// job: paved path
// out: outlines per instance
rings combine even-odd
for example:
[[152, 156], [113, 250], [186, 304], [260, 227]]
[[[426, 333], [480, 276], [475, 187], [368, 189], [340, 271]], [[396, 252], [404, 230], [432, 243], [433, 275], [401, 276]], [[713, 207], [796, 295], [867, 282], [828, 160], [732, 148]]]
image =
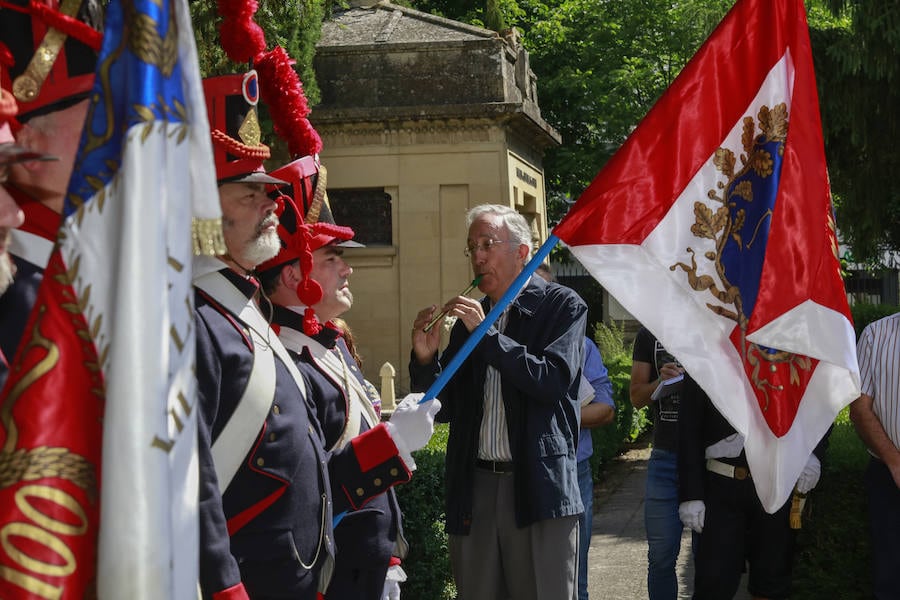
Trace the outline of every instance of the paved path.
[[[591, 600], [635, 600], [647, 598], [647, 547], [643, 519], [644, 505], [643, 501], [647, 467], [650, 451], [646, 446], [639, 446], [614, 459], [611, 465], [603, 472], [601, 481], [595, 489], [593, 533], [588, 561], [589, 567], [589, 595]], [[690, 531], [685, 530], [677, 566], [679, 582], [679, 598], [690, 598], [693, 570], [690, 558]], [[743, 581], [735, 600], [747, 600], [746, 585]]]

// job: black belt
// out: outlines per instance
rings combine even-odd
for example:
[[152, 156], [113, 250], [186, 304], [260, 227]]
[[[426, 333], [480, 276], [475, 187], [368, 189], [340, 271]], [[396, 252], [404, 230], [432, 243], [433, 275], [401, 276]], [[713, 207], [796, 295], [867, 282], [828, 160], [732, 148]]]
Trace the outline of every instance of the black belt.
[[476, 462], [476, 466], [481, 469], [497, 473], [511, 473], [514, 469], [514, 462], [504, 462], [479, 459]]

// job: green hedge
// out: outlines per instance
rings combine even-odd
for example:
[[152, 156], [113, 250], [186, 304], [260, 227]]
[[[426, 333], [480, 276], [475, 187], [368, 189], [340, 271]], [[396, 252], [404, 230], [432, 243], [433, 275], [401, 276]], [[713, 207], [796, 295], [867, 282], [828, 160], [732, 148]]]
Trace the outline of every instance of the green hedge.
[[446, 534], [444, 530], [444, 464], [448, 431], [447, 424], [438, 424], [435, 429], [435, 433], [427, 446], [413, 455], [418, 467], [410, 482], [396, 487], [399, 503], [402, 511], [405, 536], [410, 544], [409, 556], [402, 563], [408, 577], [407, 582], [402, 585], [402, 599], [407, 600], [446, 600], [456, 596], [450, 568]]
[[592, 470], [596, 482], [599, 473], [610, 460], [621, 453], [624, 442], [632, 442], [652, 425], [646, 407], [636, 411], [631, 404], [629, 392], [632, 361], [632, 346], [624, 342], [624, 328], [614, 323], [609, 326], [599, 322], [595, 327], [593, 337], [599, 349], [613, 386], [613, 397], [616, 407], [615, 423], [591, 430], [594, 451], [591, 460]]
[[869, 459], [866, 450], [850, 422], [846, 407], [838, 416], [831, 434], [820, 480], [807, 499], [806, 516], [798, 537], [791, 598], [795, 600], [817, 600], [823, 598], [862, 599], [872, 597], [871, 580], [871, 551], [869, 538], [867, 510], [863, 482], [863, 474]]

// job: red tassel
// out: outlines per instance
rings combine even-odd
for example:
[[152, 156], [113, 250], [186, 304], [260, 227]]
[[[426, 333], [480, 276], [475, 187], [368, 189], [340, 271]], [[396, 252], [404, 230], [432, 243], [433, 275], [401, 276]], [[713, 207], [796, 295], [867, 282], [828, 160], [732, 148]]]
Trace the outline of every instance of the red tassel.
[[307, 307], [304, 313], [303, 324], [304, 333], [308, 336], [312, 337], [321, 332], [322, 326], [316, 317], [314, 309]]
[[319, 303], [322, 299], [323, 295], [323, 291], [320, 284], [316, 281], [304, 275], [304, 280], [297, 286], [297, 293], [298, 297], [303, 304], [307, 306], [313, 306]]

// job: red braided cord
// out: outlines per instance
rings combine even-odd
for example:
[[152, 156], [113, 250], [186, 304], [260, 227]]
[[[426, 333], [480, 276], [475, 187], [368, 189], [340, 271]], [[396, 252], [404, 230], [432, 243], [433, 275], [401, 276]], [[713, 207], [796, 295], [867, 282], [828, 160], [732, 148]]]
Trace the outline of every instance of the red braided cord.
[[220, 130], [216, 129], [211, 131], [211, 136], [214, 144], [224, 147], [225, 150], [231, 154], [243, 158], [269, 159], [271, 154], [269, 147], [263, 144], [256, 146], [250, 146], [236, 140]]

